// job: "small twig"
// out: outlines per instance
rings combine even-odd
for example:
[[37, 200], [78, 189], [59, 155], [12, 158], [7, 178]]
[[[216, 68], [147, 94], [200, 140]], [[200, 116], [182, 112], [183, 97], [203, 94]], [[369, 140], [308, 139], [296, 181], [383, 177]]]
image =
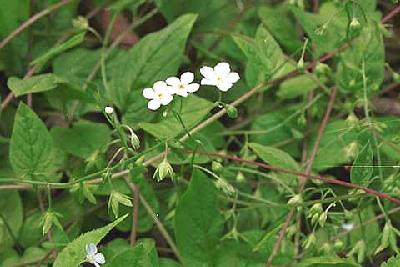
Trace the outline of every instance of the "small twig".
[[140, 198], [139, 200], [140, 191], [139, 187], [137, 184], [133, 184], [132, 192], [133, 196], [133, 212], [132, 225], [130, 237], [130, 245], [133, 246], [135, 245], [137, 237], [137, 229], [139, 218], [139, 208]]
[[396, 5], [398, 6], [393, 9], [386, 15], [385, 16], [381, 21], [383, 24], [389, 21], [390, 20], [400, 12], [400, 5]]
[[[143, 205], [147, 212], [151, 217], [156, 225], [158, 229], [165, 239], [171, 248], [174, 254], [180, 262], [183, 262], [180, 254], [173, 240], [159, 219], [157, 215], [152, 208], [145, 198], [139, 193], [139, 197], [140, 201]], [[126, 177], [124, 177], [125, 180], [133, 193], [135, 189], [135, 185]]]
[[47, 15], [51, 13], [65, 5], [71, 2], [73, 0], [64, 0], [51, 6], [45, 9], [31, 17], [26, 21], [22, 24], [15, 30], [6, 37], [0, 44], [0, 49], [4, 48], [10, 41], [30, 26], [38, 20]]

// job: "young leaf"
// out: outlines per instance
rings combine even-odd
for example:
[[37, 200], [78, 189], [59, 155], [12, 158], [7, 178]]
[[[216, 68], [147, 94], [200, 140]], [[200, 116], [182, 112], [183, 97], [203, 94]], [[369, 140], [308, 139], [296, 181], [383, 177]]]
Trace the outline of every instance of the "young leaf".
[[16, 113], [14, 123], [10, 145], [10, 161], [14, 171], [18, 177], [22, 179], [43, 180], [48, 180], [52, 170], [53, 164], [52, 151], [53, 153], [53, 141], [45, 125], [35, 113], [27, 106], [21, 102]]
[[351, 182], [354, 183], [362, 185], [367, 186], [371, 183], [371, 179], [373, 172], [373, 152], [370, 143], [368, 142], [360, 151], [357, 156], [353, 163], [353, 165], [351, 169]]
[[108, 65], [109, 85], [110, 89], [109, 94], [111, 98], [116, 104], [123, 111], [125, 120], [132, 122], [138, 122], [145, 121], [151, 118], [152, 114], [146, 109], [147, 101], [143, 98], [142, 93], [143, 88], [152, 86], [155, 81], [160, 80], [164, 80], [171, 75], [175, 75], [180, 65], [183, 58], [183, 53], [188, 36], [197, 17], [195, 14], [187, 14], [180, 17], [164, 29], [158, 32], [149, 34], [143, 38], [134, 47], [127, 51], [121, 51], [112, 59]]
[[54, 89], [60, 84], [65, 83], [65, 81], [56, 75], [51, 73], [47, 73], [49, 74], [44, 74], [38, 75], [25, 79], [21, 79], [14, 77], [9, 78], [7, 84], [10, 89], [16, 97], [30, 93], [35, 93], [47, 91]]
[[86, 245], [92, 243], [96, 245], [118, 224], [128, 216], [126, 214], [118, 219], [104, 227], [83, 234], [76, 239], [72, 241], [69, 245], [60, 252], [54, 263], [54, 267], [74, 267], [79, 266], [82, 261], [84, 261], [86, 255], [86, 251], [85, 249]]
[[182, 255], [185, 265], [190, 266], [210, 266], [215, 258], [215, 249], [221, 236], [224, 219], [217, 209], [217, 191], [214, 185], [205, 174], [198, 170], [194, 170], [189, 187], [185, 193], [179, 201], [175, 216], [175, 229], [177, 245], [179, 250]]

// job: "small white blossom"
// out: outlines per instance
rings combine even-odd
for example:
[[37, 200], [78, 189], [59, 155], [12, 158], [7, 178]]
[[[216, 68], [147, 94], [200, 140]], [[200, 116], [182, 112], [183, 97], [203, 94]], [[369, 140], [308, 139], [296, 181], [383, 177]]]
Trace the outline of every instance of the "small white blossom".
[[347, 230], [345, 231], [350, 231], [354, 228], [354, 224], [352, 223], [343, 223], [342, 225], [342, 229]]
[[143, 96], [147, 99], [151, 99], [148, 103], [148, 108], [152, 110], [156, 110], [162, 105], [168, 105], [173, 99], [172, 93], [173, 94], [174, 93], [172, 87], [168, 86], [164, 81], [159, 81], [154, 83], [153, 88], [145, 88], [143, 91]]
[[107, 106], [104, 108], [105, 113], [108, 114], [112, 114], [114, 111], [113, 107]]
[[166, 83], [172, 87], [175, 94], [179, 95], [183, 97], [187, 97], [189, 93], [193, 93], [197, 91], [198, 90], [200, 85], [197, 83], [193, 83], [194, 79], [194, 74], [190, 72], [186, 72], [181, 75], [180, 79], [176, 77], [171, 77], [166, 80]]
[[205, 66], [200, 69], [200, 73], [205, 77], [201, 81], [201, 85], [209, 85], [216, 86], [220, 90], [224, 92], [228, 91], [240, 78], [238, 73], [232, 72], [228, 63], [219, 63], [213, 68]]
[[86, 245], [86, 250], [87, 254], [86, 259], [87, 262], [92, 264], [96, 266], [96, 267], [100, 267], [100, 264], [104, 264], [105, 263], [105, 259], [103, 254], [98, 252], [96, 245], [92, 243]]

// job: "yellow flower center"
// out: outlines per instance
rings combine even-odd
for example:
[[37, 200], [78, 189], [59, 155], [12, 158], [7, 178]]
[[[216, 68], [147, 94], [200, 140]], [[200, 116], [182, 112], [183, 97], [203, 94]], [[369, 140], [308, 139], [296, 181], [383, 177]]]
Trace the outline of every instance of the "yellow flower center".
[[163, 96], [163, 93], [157, 93], [157, 97], [160, 98]]
[[181, 83], [180, 83], [178, 87], [180, 89], [184, 89], [185, 86]]

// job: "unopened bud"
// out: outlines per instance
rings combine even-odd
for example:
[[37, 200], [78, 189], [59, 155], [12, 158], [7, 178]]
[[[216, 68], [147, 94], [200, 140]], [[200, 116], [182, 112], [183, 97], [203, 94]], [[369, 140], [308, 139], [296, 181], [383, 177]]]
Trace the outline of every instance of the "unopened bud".
[[212, 171], [216, 173], [220, 173], [222, 171], [223, 167], [224, 166], [220, 163], [216, 161], [212, 161], [211, 167], [212, 165]]
[[172, 166], [171, 166], [166, 158], [164, 158], [164, 159], [158, 166], [153, 176], [158, 182], [162, 181], [164, 178], [168, 177], [173, 178], [173, 174], [174, 174]]
[[233, 106], [228, 104], [228, 105], [225, 106], [226, 111], [229, 117], [232, 118], [237, 118], [238, 116], [238, 112], [237, 108]]
[[353, 17], [351, 23], [350, 22], [350, 27], [353, 29], [359, 28], [360, 27], [360, 23], [356, 17]]
[[79, 30], [85, 30], [89, 28], [89, 24], [87, 18], [80, 16], [74, 19], [73, 19], [72, 23], [73, 27]]

